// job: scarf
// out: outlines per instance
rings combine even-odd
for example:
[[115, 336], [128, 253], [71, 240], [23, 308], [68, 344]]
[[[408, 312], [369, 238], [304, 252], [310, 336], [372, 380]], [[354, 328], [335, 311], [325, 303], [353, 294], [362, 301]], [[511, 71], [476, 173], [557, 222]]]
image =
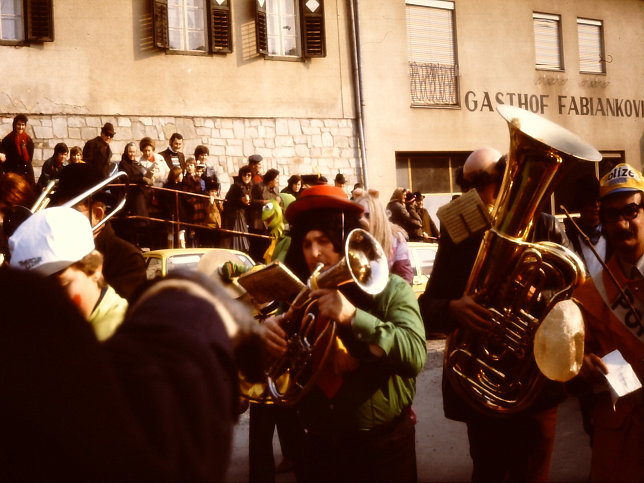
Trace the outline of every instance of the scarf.
[[19, 155], [27, 164], [30, 163], [29, 153], [27, 147], [27, 142], [31, 139], [27, 133], [22, 133], [20, 134], [14, 134], [14, 137], [17, 149]]
[[599, 224], [593, 227], [586, 226], [580, 222], [578, 222], [579, 227], [583, 232], [590, 240], [593, 245], [596, 245], [600, 238], [602, 234], [602, 226], [603, 225]]

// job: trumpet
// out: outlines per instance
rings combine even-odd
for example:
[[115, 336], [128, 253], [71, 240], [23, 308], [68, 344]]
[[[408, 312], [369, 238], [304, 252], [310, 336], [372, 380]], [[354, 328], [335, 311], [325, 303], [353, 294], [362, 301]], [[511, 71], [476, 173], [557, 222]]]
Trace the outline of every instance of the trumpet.
[[[128, 176], [124, 171], [118, 171], [100, 182], [93, 187], [59, 206], [68, 207], [73, 207], [79, 203], [90, 197], [108, 185], [113, 181], [123, 176]], [[117, 205], [113, 207], [112, 211], [91, 228], [94, 233], [108, 221], [125, 206], [126, 198], [124, 195]]]

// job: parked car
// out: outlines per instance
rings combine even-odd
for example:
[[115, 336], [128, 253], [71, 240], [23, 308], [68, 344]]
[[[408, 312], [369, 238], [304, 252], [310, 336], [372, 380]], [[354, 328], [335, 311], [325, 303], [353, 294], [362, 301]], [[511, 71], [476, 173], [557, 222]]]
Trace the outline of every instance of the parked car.
[[170, 274], [174, 271], [179, 269], [196, 271], [201, 257], [207, 252], [211, 258], [210, 252], [218, 254], [214, 258], [214, 262], [220, 265], [227, 261], [232, 261], [239, 264], [243, 264], [249, 267], [255, 266], [251, 257], [245, 253], [235, 250], [219, 248], [178, 248], [176, 249], [164, 249], [149, 251], [143, 253], [146, 263], [146, 275], [149, 280]]
[[414, 272], [414, 277], [412, 287], [417, 298], [424, 292], [432, 271], [435, 257], [438, 249], [438, 243], [414, 242], [408, 242], [408, 246], [410, 255], [410, 259]]

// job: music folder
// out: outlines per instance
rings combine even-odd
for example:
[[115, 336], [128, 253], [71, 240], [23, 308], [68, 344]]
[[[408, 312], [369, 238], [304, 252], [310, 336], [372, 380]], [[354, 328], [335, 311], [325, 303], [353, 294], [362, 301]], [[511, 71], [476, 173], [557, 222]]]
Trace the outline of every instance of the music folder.
[[238, 278], [238, 282], [258, 303], [263, 304], [273, 301], [288, 302], [292, 302], [302, 289], [307, 287], [286, 265], [277, 260], [263, 268], [245, 273]]
[[437, 211], [437, 216], [441, 223], [441, 228], [445, 228], [453, 242], [457, 244], [465, 240], [474, 234], [490, 229], [492, 220], [488, 210], [478, 194], [476, 190], [471, 190], [447, 204], [440, 207]]

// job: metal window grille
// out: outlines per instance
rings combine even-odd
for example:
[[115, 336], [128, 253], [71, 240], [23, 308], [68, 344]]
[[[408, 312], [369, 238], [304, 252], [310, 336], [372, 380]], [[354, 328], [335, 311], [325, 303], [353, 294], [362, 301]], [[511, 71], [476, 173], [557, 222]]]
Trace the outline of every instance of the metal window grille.
[[458, 68], [456, 61], [454, 24], [453, 15], [454, 2], [422, 0], [408, 0], [406, 5], [407, 17], [408, 47], [408, 63], [412, 106], [452, 106], [458, 104], [458, 86], [457, 82]]
[[579, 52], [580, 72], [591, 73], [605, 73], [605, 67], [603, 47], [602, 23], [601, 21], [578, 18], [577, 21]]

